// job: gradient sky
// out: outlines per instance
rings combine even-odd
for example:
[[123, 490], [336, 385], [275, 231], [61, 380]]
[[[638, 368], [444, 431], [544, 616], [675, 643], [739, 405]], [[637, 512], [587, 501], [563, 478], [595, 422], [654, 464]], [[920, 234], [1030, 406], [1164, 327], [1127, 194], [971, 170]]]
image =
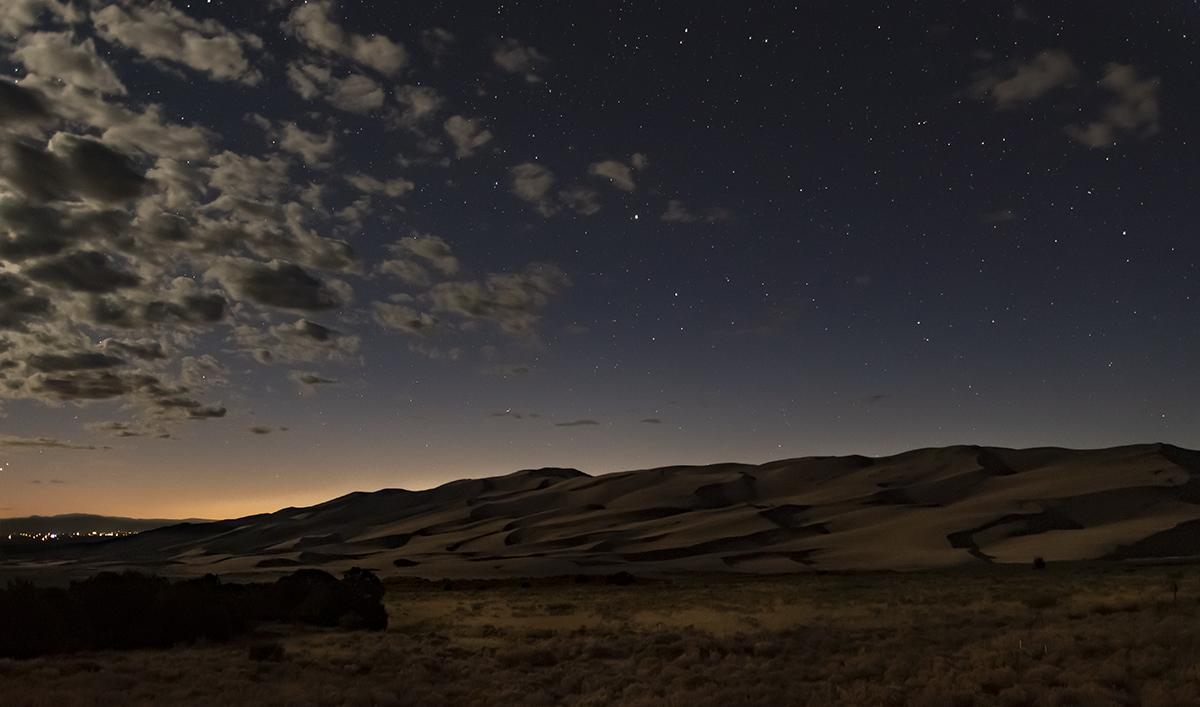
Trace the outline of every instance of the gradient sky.
[[1091, 447], [1160, 440], [1200, 448], [1197, 205], [1200, 26], [1193, 3], [1059, 3], [1048, 16], [1040, 3], [738, 3], [104, 2], [17, 0], [0, 4], [0, 139], [0, 516], [81, 511], [149, 517], [223, 517], [316, 502], [351, 490], [420, 486], [536, 466], [571, 466], [593, 473], [660, 465], [845, 453], [879, 454], [949, 443]]

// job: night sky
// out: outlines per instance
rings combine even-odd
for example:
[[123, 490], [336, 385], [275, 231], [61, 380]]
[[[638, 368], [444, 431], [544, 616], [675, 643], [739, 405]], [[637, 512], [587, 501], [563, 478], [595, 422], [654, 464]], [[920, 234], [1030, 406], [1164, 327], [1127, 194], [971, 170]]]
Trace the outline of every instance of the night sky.
[[699, 3], [83, 2], [10, 0], [0, 3], [0, 139], [0, 516], [82, 511], [155, 517], [222, 517], [315, 502], [353, 490], [411, 487], [555, 464], [599, 472], [664, 465], [845, 453], [881, 454], [950, 443], [1092, 447], [1153, 440], [1200, 448], [1198, 286], [1199, 9], [1192, 2], [1046, 3]]

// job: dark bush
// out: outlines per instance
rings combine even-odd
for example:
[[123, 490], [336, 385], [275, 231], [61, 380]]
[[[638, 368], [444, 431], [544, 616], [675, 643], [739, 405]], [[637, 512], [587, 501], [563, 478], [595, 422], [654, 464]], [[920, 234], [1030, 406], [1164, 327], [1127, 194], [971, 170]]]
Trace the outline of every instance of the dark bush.
[[1034, 558], [1032, 565], [1034, 569], [1038, 570], [1042, 570], [1046, 569], [1046, 562], [1043, 558], [1039, 556]]
[[285, 656], [285, 649], [281, 643], [273, 641], [266, 641], [251, 644], [248, 648], [247, 654], [249, 659], [258, 662], [279, 662], [283, 660]]
[[87, 649], [118, 649], [167, 646], [199, 640], [226, 641], [244, 633], [257, 622], [275, 621], [376, 630], [386, 629], [388, 618], [382, 602], [385, 587], [371, 571], [355, 568], [345, 573], [342, 580], [319, 570], [302, 570], [268, 584], [222, 584], [215, 575], [173, 583], [163, 578], [131, 572], [102, 574], [72, 583], [68, 589], [37, 587], [27, 582], [12, 581], [0, 593], [0, 657], [22, 658]]
[[621, 571], [616, 573], [605, 575], [605, 581], [607, 584], [621, 586], [627, 586], [635, 583], [636, 577], [629, 572]]

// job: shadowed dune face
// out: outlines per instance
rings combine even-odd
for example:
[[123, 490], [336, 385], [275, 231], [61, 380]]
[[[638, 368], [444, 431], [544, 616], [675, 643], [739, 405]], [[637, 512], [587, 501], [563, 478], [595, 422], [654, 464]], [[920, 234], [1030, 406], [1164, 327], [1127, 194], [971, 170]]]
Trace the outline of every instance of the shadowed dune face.
[[1200, 453], [1159, 444], [1098, 450], [1033, 449], [1019, 450], [965, 446], [916, 450], [886, 458], [834, 457], [784, 460], [756, 466], [739, 464], [651, 469], [593, 477], [571, 469], [528, 470], [500, 477], [460, 481], [424, 491], [387, 490], [352, 494], [315, 506], [219, 522], [177, 525], [89, 548], [64, 548], [54, 559], [68, 569], [154, 564], [158, 571], [248, 573], [312, 566], [338, 571], [357, 563], [388, 573], [436, 577], [559, 574], [595, 571], [795, 571], [809, 569], [917, 569], [985, 562], [1026, 563], [1039, 556], [1052, 561], [1200, 556]]

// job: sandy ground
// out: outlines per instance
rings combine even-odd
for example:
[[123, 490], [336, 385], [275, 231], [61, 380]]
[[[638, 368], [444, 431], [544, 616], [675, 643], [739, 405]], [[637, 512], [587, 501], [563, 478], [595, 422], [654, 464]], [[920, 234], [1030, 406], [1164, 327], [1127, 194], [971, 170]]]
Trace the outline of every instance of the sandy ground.
[[[1196, 705], [1200, 679], [1200, 567], [1115, 567], [1052, 565], [1045, 571], [1022, 568], [930, 572], [696, 577], [623, 586], [539, 580], [521, 582], [391, 583], [386, 597], [392, 624], [384, 634], [268, 627], [239, 642], [156, 651], [105, 652], [0, 663], [0, 704], [12, 707], [98, 705], [688, 705], [993, 705], [1016, 706]], [[282, 660], [252, 660], [249, 647], [274, 642], [283, 647]]]

